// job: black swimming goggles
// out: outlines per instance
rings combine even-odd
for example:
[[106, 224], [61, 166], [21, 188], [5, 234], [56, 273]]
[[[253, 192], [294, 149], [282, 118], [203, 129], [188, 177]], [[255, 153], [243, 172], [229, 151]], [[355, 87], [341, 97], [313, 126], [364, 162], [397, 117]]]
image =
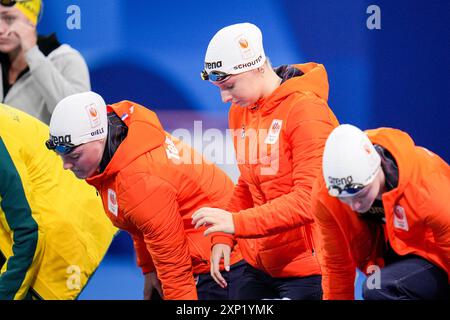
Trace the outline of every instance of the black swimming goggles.
[[219, 71], [211, 71], [209, 74], [206, 70], [202, 70], [201, 75], [202, 80], [209, 80], [213, 82], [219, 82], [224, 81], [230, 77], [232, 75]]
[[60, 143], [55, 143], [51, 137], [50, 139], [46, 141], [46, 147], [50, 150], [56, 151], [57, 153], [62, 155], [66, 155], [72, 152], [77, 146], [71, 143], [64, 142]]
[[367, 186], [359, 183], [350, 183], [352, 184], [348, 184], [343, 187], [342, 188], [336, 185], [332, 185], [328, 187], [328, 191], [331, 196], [336, 197], [346, 197], [353, 196], [359, 192]]
[[15, 5], [16, 3], [27, 2], [32, 1], [30, 0], [0, 0], [0, 4], [7, 7], [11, 7]]

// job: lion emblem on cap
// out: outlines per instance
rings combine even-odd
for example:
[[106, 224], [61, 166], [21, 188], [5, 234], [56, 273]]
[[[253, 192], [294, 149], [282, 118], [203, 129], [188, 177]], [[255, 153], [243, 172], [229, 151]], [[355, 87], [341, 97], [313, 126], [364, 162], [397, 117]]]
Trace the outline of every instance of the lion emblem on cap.
[[248, 47], [248, 41], [246, 39], [242, 38], [239, 40], [239, 44], [242, 49], [247, 49]]
[[92, 117], [96, 117], [98, 113], [97, 114], [97, 110], [93, 107], [92, 106], [89, 108], [89, 112]]

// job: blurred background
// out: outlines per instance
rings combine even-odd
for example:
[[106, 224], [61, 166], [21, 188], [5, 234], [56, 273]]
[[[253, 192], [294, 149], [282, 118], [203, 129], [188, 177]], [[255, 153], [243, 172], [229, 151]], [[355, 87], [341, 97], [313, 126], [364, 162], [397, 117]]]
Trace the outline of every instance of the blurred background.
[[[183, 128], [193, 131], [195, 121], [203, 120], [203, 131], [209, 128], [226, 129], [228, 106], [221, 103], [218, 89], [199, 78], [205, 51], [211, 37], [222, 27], [239, 22], [251, 22], [259, 26], [263, 33], [265, 50], [274, 66], [312, 61], [324, 64], [328, 72], [330, 87], [329, 105], [334, 111], [341, 123], [352, 123], [363, 129], [385, 126], [399, 128], [409, 133], [417, 143], [441, 155], [446, 161], [450, 162], [450, 102], [450, 1], [446, 0], [266, 0], [252, 1], [236, 0], [218, 1], [194, 0], [190, 1], [72, 0], [45, 0], [44, 14], [37, 30], [42, 34], [56, 33], [60, 42], [69, 44], [81, 52], [90, 67], [92, 89], [102, 95], [109, 104], [127, 99], [144, 105], [156, 111], [167, 131]], [[114, 241], [107, 255], [80, 299], [138, 299], [142, 298], [143, 278], [136, 264], [131, 242], [126, 234], [120, 233]], [[369, 5], [377, 5], [380, 10], [381, 29], [368, 29], [367, 24], [374, 12], [368, 10]], [[234, 180], [237, 176], [236, 166], [230, 164], [222, 166]], [[79, 28], [73, 28], [73, 15], [79, 13]], [[356, 297], [360, 298], [359, 285], [363, 277], [358, 275]]]

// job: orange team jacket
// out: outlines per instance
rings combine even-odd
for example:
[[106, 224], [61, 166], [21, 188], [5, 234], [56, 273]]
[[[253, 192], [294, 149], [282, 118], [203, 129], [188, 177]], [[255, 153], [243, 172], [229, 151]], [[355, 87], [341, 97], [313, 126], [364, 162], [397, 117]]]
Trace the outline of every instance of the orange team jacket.
[[[115, 112], [128, 127], [128, 135], [120, 145], [103, 173], [88, 178], [87, 182], [95, 186], [101, 195], [106, 213], [115, 226], [127, 231], [132, 235], [139, 265], [145, 273], [156, 270], [161, 283], [165, 299], [198, 299], [193, 274], [210, 273], [210, 263], [211, 237], [203, 237], [204, 227], [196, 231], [191, 223], [191, 215], [198, 209], [205, 206], [214, 207], [225, 207], [232, 194], [233, 184], [226, 174], [213, 164], [207, 162], [192, 149], [164, 131], [155, 113], [144, 107], [129, 101], [124, 101], [108, 106], [108, 112]], [[239, 250], [231, 256], [231, 263], [235, 263], [242, 259]]]
[[[449, 273], [450, 269], [450, 209], [447, 198], [450, 194], [450, 167], [441, 158], [424, 148], [416, 146], [408, 134], [396, 129], [381, 128], [366, 131], [372, 143], [380, 145], [389, 151], [396, 160], [399, 171], [399, 180], [398, 187], [382, 195], [382, 200], [386, 218], [385, 230], [386, 236], [393, 250], [399, 255], [415, 254], [426, 259]], [[319, 228], [320, 256], [323, 275], [322, 283], [325, 299], [354, 299], [355, 267], [359, 268], [364, 272], [372, 264], [382, 267], [384, 263], [379, 248], [379, 241], [386, 241], [368, 223], [360, 219], [351, 209], [336, 198], [329, 196], [323, 178], [316, 180], [313, 190], [313, 210], [316, 222]]]
[[314, 225], [311, 210], [311, 192], [314, 179], [321, 173], [322, 154], [326, 139], [338, 122], [327, 104], [328, 94], [327, 74], [323, 65], [312, 63], [293, 65], [302, 71], [303, 75], [288, 79], [267, 98], [258, 101], [255, 105], [244, 108], [238, 105], [232, 105], [229, 114], [229, 124], [233, 138], [240, 176], [227, 209], [232, 212], [235, 226], [235, 237], [245, 260], [250, 264], [274, 277], [299, 277], [313, 275], [320, 275], [320, 268], [314, 252]]

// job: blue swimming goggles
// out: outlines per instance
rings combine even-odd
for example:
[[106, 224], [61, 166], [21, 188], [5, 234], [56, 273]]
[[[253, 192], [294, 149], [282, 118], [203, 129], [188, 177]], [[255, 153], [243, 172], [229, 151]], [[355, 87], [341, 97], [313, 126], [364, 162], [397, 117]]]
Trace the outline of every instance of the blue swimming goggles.
[[49, 150], [52, 150], [62, 155], [66, 155], [72, 152], [77, 146], [71, 143], [64, 142], [58, 143], [56, 144], [51, 138], [45, 142], [46, 146]]
[[206, 70], [202, 70], [201, 75], [202, 80], [209, 80], [213, 82], [220, 82], [225, 80], [231, 76], [231, 74], [229, 74], [219, 71], [211, 71], [209, 74]]
[[331, 196], [336, 197], [344, 197], [353, 196], [359, 192], [367, 186], [359, 183], [350, 183], [352, 184], [348, 184], [343, 187], [342, 188], [336, 185], [332, 185], [328, 187], [328, 191]]

